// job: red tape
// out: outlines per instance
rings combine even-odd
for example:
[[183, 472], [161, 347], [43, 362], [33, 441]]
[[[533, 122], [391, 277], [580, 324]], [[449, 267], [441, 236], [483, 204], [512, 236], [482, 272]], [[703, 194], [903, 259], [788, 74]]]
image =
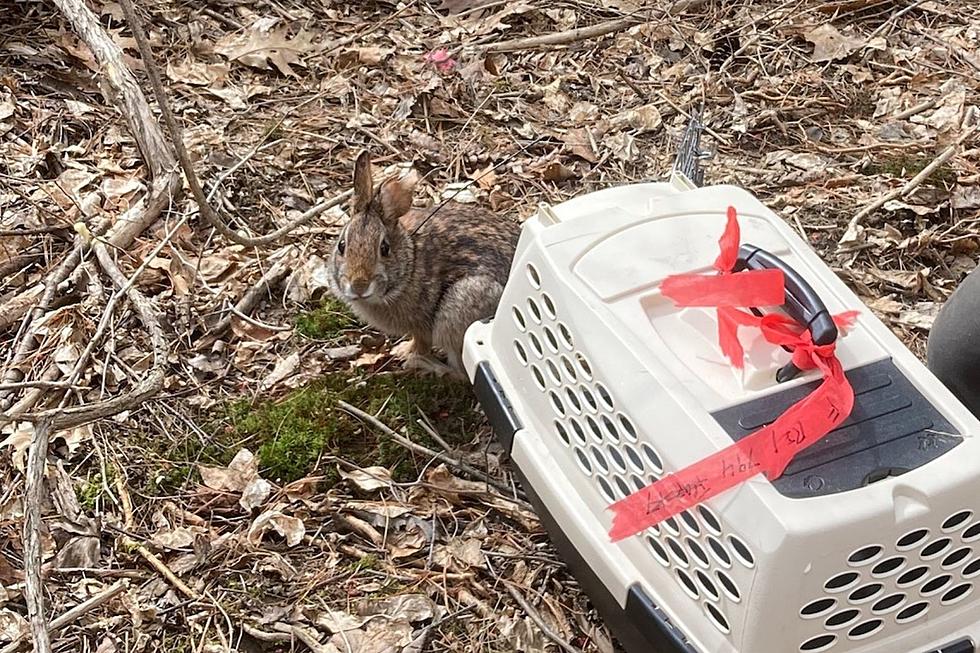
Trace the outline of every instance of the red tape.
[[[787, 347], [793, 351], [793, 363], [800, 369], [820, 369], [825, 378], [816, 390], [789, 408], [773, 422], [730, 446], [650, 485], [610, 506], [614, 514], [610, 537], [613, 542], [620, 541], [740, 484], [760, 473], [772, 481], [780, 476], [796, 454], [819, 440], [846, 420], [853, 407], [853, 391], [835, 354], [835, 343], [819, 346], [813, 343], [809, 332], [781, 313], [758, 317], [734, 307], [782, 304], [784, 299], [782, 273], [778, 281], [778, 300], [774, 296], [774, 274], [765, 279], [754, 271], [732, 273], [738, 246], [739, 232], [735, 209], [729, 206], [727, 227], [719, 242], [721, 253], [714, 264], [720, 276], [678, 275], [664, 280], [664, 292], [682, 306], [715, 306], [719, 315], [719, 346], [735, 367], [742, 368], [743, 351], [736, 332], [741, 325], [759, 328], [766, 340], [774, 345]], [[853, 325], [858, 312], [848, 312], [834, 318], [841, 332]], [[705, 289], [712, 299], [693, 299], [700, 289]], [[740, 303], [746, 299], [765, 295], [769, 301]]]

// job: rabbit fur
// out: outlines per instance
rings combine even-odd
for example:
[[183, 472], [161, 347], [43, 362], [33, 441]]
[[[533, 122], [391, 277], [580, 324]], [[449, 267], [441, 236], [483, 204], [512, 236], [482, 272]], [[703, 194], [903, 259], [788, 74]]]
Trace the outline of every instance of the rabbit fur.
[[[418, 176], [389, 179], [374, 189], [370, 154], [366, 150], [356, 158], [350, 220], [338, 237], [331, 256], [329, 286], [334, 295], [348, 305], [360, 320], [392, 337], [411, 337], [408, 341], [392, 349], [394, 355], [404, 360], [405, 367], [466, 379], [462, 358], [464, 333], [472, 323], [493, 316], [509, 274], [520, 232], [520, 224], [471, 205], [458, 203], [422, 210], [412, 208], [413, 190]], [[448, 361], [447, 366], [434, 355], [433, 348], [443, 351]]]

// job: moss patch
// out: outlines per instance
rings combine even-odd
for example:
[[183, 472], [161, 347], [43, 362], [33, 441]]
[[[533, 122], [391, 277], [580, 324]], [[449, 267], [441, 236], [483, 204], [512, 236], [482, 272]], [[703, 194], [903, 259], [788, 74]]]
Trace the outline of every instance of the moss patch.
[[331, 296], [327, 296], [322, 302], [320, 306], [310, 311], [299, 314], [296, 319], [296, 330], [305, 337], [318, 340], [334, 340], [340, 338], [344, 333], [359, 326], [357, 319], [343, 303]]
[[[383, 423], [396, 430], [404, 429], [414, 441], [432, 446], [430, 439], [416, 421], [423, 415], [433, 424], [443, 438], [449, 441], [469, 440], [484, 419], [470, 387], [464, 383], [429, 377], [386, 374], [367, 377], [352, 373], [337, 372], [275, 401], [263, 401], [252, 404], [240, 402], [229, 407], [226, 417], [226, 433], [256, 449], [263, 475], [278, 482], [288, 482], [312, 473], [321, 455], [331, 454], [360, 465], [380, 465], [393, 468], [397, 480], [413, 479], [419, 468], [411, 454], [372, 428], [337, 407], [341, 400], [379, 418]], [[324, 470], [328, 482], [335, 481], [332, 471]]]
[[[870, 163], [867, 169], [868, 174], [885, 174], [900, 178], [911, 178], [918, 174], [932, 162], [935, 157], [926, 155], [918, 155], [916, 156], [897, 156], [884, 158]], [[944, 188], [948, 188], [955, 184], [957, 179], [957, 174], [949, 163], [945, 163], [932, 172], [924, 181], [923, 185]]]

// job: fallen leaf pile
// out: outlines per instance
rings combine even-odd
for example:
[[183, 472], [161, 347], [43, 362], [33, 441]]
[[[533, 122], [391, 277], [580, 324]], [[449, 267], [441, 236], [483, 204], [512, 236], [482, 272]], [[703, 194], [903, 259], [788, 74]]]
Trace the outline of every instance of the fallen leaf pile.
[[[509, 217], [525, 218], [539, 206], [614, 185], [664, 179], [690, 112], [704, 104], [706, 181], [743, 185], [784, 218], [919, 356], [938, 311], [980, 256], [980, 138], [974, 128], [980, 97], [980, 19], [969, 3], [838, 1], [723, 3], [656, 3], [631, 0], [545, 4], [517, 0], [363, 3], [231, 0], [220, 3], [140, 3], [151, 43], [187, 149], [206, 193], [234, 231], [266, 234], [349, 189], [353, 162], [361, 148], [373, 151], [379, 176], [413, 167], [420, 180], [416, 202], [479, 203]], [[127, 247], [108, 249], [122, 272], [159, 312], [167, 340], [162, 391], [136, 408], [51, 435], [41, 538], [48, 614], [56, 616], [123, 583], [114, 596], [58, 633], [57, 651], [316, 651], [358, 653], [443, 651], [558, 650], [506, 588], [515, 588], [564, 644], [588, 653], [615, 651], [608, 632], [548, 542], [531, 508], [514, 488], [508, 467], [486, 424], [470, 428], [445, 451], [431, 423], [463, 424], [460, 415], [420, 411], [421, 398], [401, 395], [392, 342], [328, 304], [329, 261], [349, 206], [340, 202], [275, 245], [244, 248], [211, 229], [186, 191]], [[125, 119], [103, 92], [105, 70], [52, 3], [5, 3], [0, 40], [0, 416], [45, 391], [43, 406], [86, 406], [131, 392], [154, 370], [150, 334], [88, 250], [53, 294], [21, 356], [24, 324], [46, 292], [45, 281], [85, 238], [142, 213], [156, 184]], [[27, 633], [22, 542], [24, 468], [35, 426], [20, 419], [0, 423], [0, 648]], [[335, 399], [359, 391], [367, 414], [405, 416], [393, 429], [488, 473], [493, 483], [401, 446], [339, 409]], [[144, 65], [116, 0], [87, 2], [152, 101]], [[628, 19], [600, 37], [517, 42]], [[274, 457], [282, 467], [302, 471], [283, 481], [262, 463]], [[331, 427], [342, 422], [350, 429], [341, 443]], [[940, 165], [929, 168], [950, 145], [955, 151]], [[849, 229], [850, 218], [878, 203]], [[262, 421], [250, 410], [269, 405]]]

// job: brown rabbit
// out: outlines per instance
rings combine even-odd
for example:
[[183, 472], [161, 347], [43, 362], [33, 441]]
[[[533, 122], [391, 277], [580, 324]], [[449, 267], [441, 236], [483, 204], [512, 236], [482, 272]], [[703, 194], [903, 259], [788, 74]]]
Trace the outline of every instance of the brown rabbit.
[[[393, 337], [410, 336], [411, 340], [393, 349], [392, 353], [405, 361], [405, 366], [441, 374], [448, 373], [460, 379], [466, 379], [462, 358], [464, 333], [473, 322], [493, 316], [509, 273], [520, 232], [520, 224], [469, 205], [454, 203], [424, 210], [412, 209], [413, 188], [418, 178], [388, 180], [374, 191], [370, 155], [366, 151], [357, 156], [350, 220], [338, 237], [331, 261], [331, 291], [364, 322]], [[433, 355], [433, 346], [446, 354], [448, 367]]]

